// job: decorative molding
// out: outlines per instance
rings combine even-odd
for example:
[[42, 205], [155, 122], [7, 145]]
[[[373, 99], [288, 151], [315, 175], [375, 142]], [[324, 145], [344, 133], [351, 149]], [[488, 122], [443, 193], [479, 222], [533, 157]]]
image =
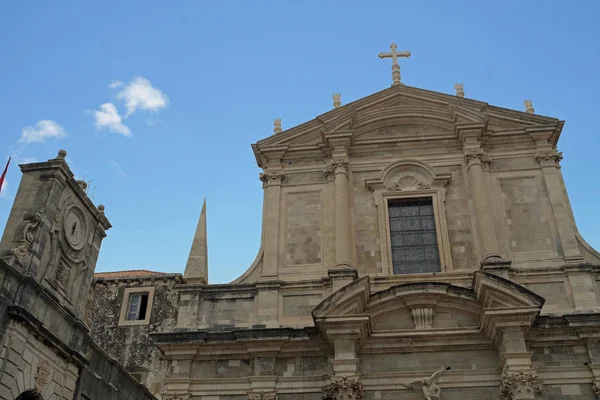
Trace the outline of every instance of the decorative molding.
[[364, 391], [362, 384], [357, 376], [348, 377], [330, 376], [331, 383], [324, 388], [321, 396], [322, 400], [362, 400]]
[[433, 308], [416, 308], [411, 311], [415, 326], [415, 329], [432, 329], [433, 312]]
[[272, 391], [274, 392], [248, 392], [248, 400], [277, 400], [278, 396], [277, 392]]
[[262, 183], [263, 181], [263, 187], [265, 187], [271, 184], [275, 184], [280, 185], [283, 180], [286, 174], [282, 171], [276, 171], [272, 172], [266, 171], [264, 172], [259, 174], [259, 178]]
[[522, 399], [540, 399], [543, 390], [543, 386], [540, 382], [536, 373], [532, 371], [509, 371], [505, 369], [501, 378], [501, 399], [505, 400]]
[[557, 150], [553, 149], [554, 150], [539, 151], [535, 153], [535, 158], [538, 163], [543, 167], [550, 166], [558, 166], [560, 162], [563, 158], [562, 152], [558, 152]]
[[37, 369], [35, 375], [35, 389], [41, 392], [44, 387], [49, 383], [53, 371], [48, 361], [46, 360], [41, 360], [38, 364]]
[[432, 186], [428, 183], [426, 183], [411, 175], [404, 175], [397, 180], [392, 186], [387, 188], [388, 191], [406, 191], [417, 190], [428, 189]]

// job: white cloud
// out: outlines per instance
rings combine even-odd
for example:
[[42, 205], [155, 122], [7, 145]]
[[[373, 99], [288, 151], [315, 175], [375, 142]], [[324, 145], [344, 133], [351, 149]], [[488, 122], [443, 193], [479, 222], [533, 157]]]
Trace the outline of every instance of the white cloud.
[[131, 136], [131, 132], [129, 128], [122, 123], [122, 118], [119, 114], [117, 110], [115, 105], [111, 103], [105, 103], [100, 106], [100, 110], [93, 111], [95, 118], [95, 124], [98, 129], [108, 128], [110, 132], [118, 133], [127, 136]]
[[58, 124], [54, 121], [50, 120], [41, 120], [33, 126], [28, 126], [23, 129], [21, 137], [18, 141], [22, 143], [26, 143], [42, 142], [50, 138], [59, 138], [66, 137], [67, 135], [63, 128]]
[[110, 82], [108, 86], [111, 89], [115, 89], [119, 88], [123, 86], [123, 83], [121, 81], [115, 80], [111, 82]]
[[118, 93], [117, 98], [125, 101], [127, 109], [126, 117], [132, 114], [138, 109], [149, 111], [156, 111], [166, 106], [168, 102], [167, 96], [160, 90], [152, 86], [149, 80], [142, 77], [136, 77], [121, 91]]
[[126, 174], [122, 168], [122, 166], [117, 161], [113, 160], [108, 160], [108, 162], [110, 166], [118, 175], [122, 176], [126, 176]]

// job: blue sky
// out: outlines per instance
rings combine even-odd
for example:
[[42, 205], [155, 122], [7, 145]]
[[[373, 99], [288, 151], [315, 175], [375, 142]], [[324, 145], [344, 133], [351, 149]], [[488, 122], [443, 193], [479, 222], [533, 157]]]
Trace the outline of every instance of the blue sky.
[[[79, 179], [92, 180], [94, 202], [104, 204], [113, 227], [104, 242], [96, 270], [144, 269], [183, 272], [203, 199], [207, 196], [210, 281], [221, 284], [237, 277], [252, 263], [259, 247], [262, 204], [262, 190], [250, 144], [272, 134], [273, 118], [282, 117], [284, 129], [301, 123], [331, 109], [331, 93], [341, 92], [344, 104], [388, 87], [391, 83], [390, 62], [376, 57], [396, 41], [399, 50], [411, 50], [412, 58], [400, 60], [404, 84], [452, 94], [454, 82], [464, 82], [466, 96], [499, 106], [523, 110], [523, 99], [532, 99], [537, 113], [567, 120], [559, 146], [564, 155], [562, 169], [580, 231], [592, 246], [600, 250], [599, 213], [600, 182], [596, 164], [600, 134], [597, 124], [600, 82], [600, 28], [596, 20], [600, 12], [599, 2], [581, 1], [575, 7], [564, 1], [531, 2], [335, 1], [274, 2], [258, 1], [142, 1], [3, 2], [0, 6], [0, 73], [3, 78], [0, 93], [0, 154], [4, 160], [14, 154], [19, 161], [52, 159], [59, 148], [66, 148], [70, 165]], [[21, 176], [15, 162], [9, 170], [6, 188], [0, 198], [0, 226], [4, 226]]]

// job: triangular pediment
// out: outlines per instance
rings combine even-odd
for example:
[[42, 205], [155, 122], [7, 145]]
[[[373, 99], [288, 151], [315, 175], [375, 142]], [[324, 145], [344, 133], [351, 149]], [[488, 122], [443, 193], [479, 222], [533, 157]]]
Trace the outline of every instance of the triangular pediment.
[[552, 140], [557, 141], [563, 123], [557, 119], [492, 106], [483, 102], [406, 86], [394, 86], [392, 87], [334, 109], [307, 122], [259, 141], [253, 146], [260, 166], [267, 151], [273, 148], [285, 148], [285, 153], [311, 151], [325, 155], [328, 147], [326, 135], [336, 133], [351, 133], [354, 146], [384, 142], [419, 140], [458, 139], [458, 132], [461, 126], [478, 125], [488, 134], [524, 133], [529, 129], [539, 126], [554, 128]]

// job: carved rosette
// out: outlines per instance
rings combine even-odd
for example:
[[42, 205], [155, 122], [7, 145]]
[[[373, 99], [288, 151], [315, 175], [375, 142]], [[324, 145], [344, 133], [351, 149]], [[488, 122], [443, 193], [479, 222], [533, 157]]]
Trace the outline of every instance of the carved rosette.
[[322, 400], [363, 400], [363, 386], [358, 377], [341, 377], [331, 376], [331, 383], [323, 389]]
[[562, 152], [558, 152], [557, 150], [549, 150], [547, 151], [540, 151], [536, 152], [535, 157], [536, 161], [543, 167], [550, 166], [558, 166], [561, 160], [563, 159]]
[[465, 161], [468, 167], [475, 165], [479, 165], [487, 167], [490, 163], [490, 159], [483, 149], [474, 149], [465, 151], [464, 155]]
[[268, 186], [272, 184], [275, 184], [280, 185], [283, 180], [285, 176], [284, 172], [283, 171], [279, 171], [273, 172], [266, 171], [264, 172], [259, 174], [259, 178], [262, 183], [263, 181], [263, 188]]
[[52, 372], [52, 368], [47, 360], [41, 360], [38, 364], [37, 369], [35, 375], [35, 389], [41, 392], [44, 387], [50, 382]]
[[529, 399], [540, 399], [543, 389], [543, 387], [538, 378], [536, 373], [532, 371], [523, 371], [513, 372], [505, 370], [502, 375], [501, 382], [501, 399], [506, 400]]
[[277, 397], [277, 392], [248, 392], [248, 400], [277, 400], [278, 396]]
[[35, 240], [37, 232], [37, 228], [42, 220], [42, 211], [33, 211], [25, 214], [24, 220], [29, 221], [25, 226], [22, 237], [19, 241], [16, 247], [10, 250], [10, 253], [16, 257], [19, 261], [23, 262], [25, 258], [29, 256]]

